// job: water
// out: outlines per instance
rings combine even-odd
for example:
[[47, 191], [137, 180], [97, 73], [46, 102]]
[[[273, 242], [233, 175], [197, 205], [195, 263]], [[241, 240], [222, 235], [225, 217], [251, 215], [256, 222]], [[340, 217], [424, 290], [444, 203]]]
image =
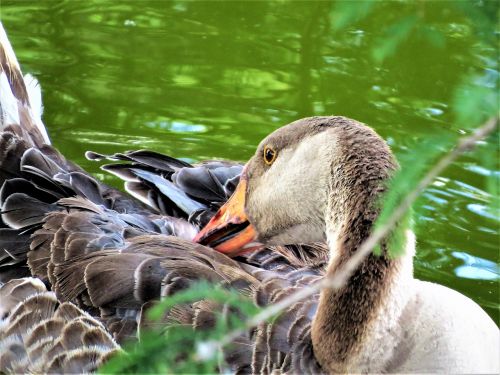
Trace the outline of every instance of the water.
[[[262, 137], [282, 125], [304, 116], [337, 114], [351, 117], [371, 125], [386, 139], [397, 155], [407, 154], [427, 136], [442, 130], [450, 133], [463, 131], [453, 126], [451, 109], [453, 92], [466, 72], [477, 71], [492, 82], [498, 79], [498, 71], [491, 68], [492, 51], [485, 50], [478, 42], [474, 26], [452, 2], [387, 3], [365, 19], [337, 32], [332, 31], [339, 19], [335, 6], [328, 2], [144, 2], [53, 1], [23, 2], [2, 0], [0, 14], [24, 70], [37, 76], [42, 84], [45, 108], [44, 119], [54, 144], [63, 154], [107, 182], [119, 186], [118, 181], [83, 158], [87, 149], [106, 153], [143, 148], [156, 150], [190, 161], [216, 157], [246, 161]], [[418, 252], [415, 263], [416, 277], [447, 285], [474, 299], [498, 322], [499, 316], [498, 219], [487, 210], [490, 198], [486, 188], [486, 176], [499, 172], [482, 166], [475, 156], [469, 155], [462, 158], [443, 173], [426, 192], [417, 209]], [[428, 39], [413, 34], [381, 64], [374, 63], [372, 48], [391, 33], [390, 25], [406, 15], [416, 18], [417, 23], [430, 25], [438, 36]]]

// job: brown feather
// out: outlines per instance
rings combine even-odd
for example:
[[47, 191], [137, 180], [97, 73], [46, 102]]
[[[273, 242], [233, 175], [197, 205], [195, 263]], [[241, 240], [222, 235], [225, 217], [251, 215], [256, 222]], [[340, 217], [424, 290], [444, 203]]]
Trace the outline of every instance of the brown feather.
[[[2, 324], [4, 328], [0, 332], [0, 371], [13, 372], [49, 372], [56, 369], [65, 369], [69, 370], [84, 369], [95, 370], [98, 363], [110, 353], [117, 350], [118, 346], [105, 330], [101, 323], [68, 302], [59, 305], [52, 292], [47, 292], [42, 283], [36, 279], [15, 279], [0, 287], [0, 296], [4, 296], [5, 307], [12, 306], [13, 301], [19, 301], [15, 307], [7, 310]], [[73, 349], [77, 353], [96, 352], [98, 357], [92, 356], [71, 354]]]
[[54, 340], [60, 336], [64, 326], [64, 320], [52, 318], [48, 320], [43, 321], [33, 327], [31, 332], [26, 338], [24, 343], [28, 346], [32, 346], [43, 337], [45, 339]]
[[[18, 66], [0, 47], [0, 71], [6, 71], [13, 92], [19, 103], [20, 124], [0, 125], [0, 184], [10, 180], [0, 204], [12, 209], [5, 216], [27, 233], [18, 242], [24, 245], [0, 267], [0, 272], [7, 277], [23, 274], [23, 265], [27, 262], [31, 274], [43, 281], [27, 279], [0, 286], [0, 309], [3, 329], [0, 333], [0, 371], [41, 372], [78, 372], [93, 371], [119, 348], [116, 341], [132, 337], [138, 329], [136, 318], [142, 326], [158, 329], [158, 325], [185, 324], [197, 330], [207, 330], [213, 327], [219, 315], [228, 321], [231, 316], [245, 317], [239, 309], [205, 299], [176, 306], [166, 312], [160, 322], [154, 323], [145, 320], [145, 312], [159, 300], [175, 294], [201, 280], [234, 289], [260, 306], [267, 306], [287, 296], [295, 289], [313, 282], [323, 275], [328, 251], [324, 245], [277, 246], [241, 256], [234, 260], [203, 246], [182, 239], [192, 239], [194, 227], [180, 218], [159, 215], [121, 193], [98, 182], [45, 143], [30, 113], [25, 85]], [[271, 323], [265, 323], [235, 339], [224, 353], [228, 366], [237, 373], [259, 372], [270, 373], [282, 372], [302, 373], [313, 360], [309, 335], [312, 316], [317, 300], [317, 295], [307, 304], [297, 304]], [[220, 162], [209, 162], [195, 166], [147, 150], [115, 155], [115, 159], [135, 163], [144, 171], [165, 180], [165, 187], [193, 194], [185, 202], [208, 209], [193, 213], [189, 220], [199, 224], [207, 221], [231, 193], [242, 166]], [[148, 199], [153, 207], [163, 212], [187, 218], [168, 196], [163, 196], [157, 186], [150, 187], [127, 165], [123, 164], [113, 169], [134, 181], [131, 190]], [[45, 291], [44, 281], [54, 292]]]

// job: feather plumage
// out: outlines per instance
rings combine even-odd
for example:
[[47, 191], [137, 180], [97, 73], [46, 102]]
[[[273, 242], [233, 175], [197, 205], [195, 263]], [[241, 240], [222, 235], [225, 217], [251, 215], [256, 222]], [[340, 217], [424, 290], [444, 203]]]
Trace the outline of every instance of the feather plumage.
[[[66, 159], [51, 146], [41, 119], [42, 108], [39, 84], [31, 77], [23, 77], [5, 33], [0, 26], [0, 212], [0, 280], [6, 283], [0, 287], [0, 370], [7, 372], [92, 372], [120, 348], [118, 342], [135, 337], [138, 329], [159, 328], [145, 318], [144, 312], [157, 302], [178, 292], [201, 280], [235, 289], [261, 307], [270, 304], [322, 276], [327, 252], [325, 245], [268, 248], [233, 259], [191, 241], [199, 226], [204, 225], [233, 192], [242, 170], [241, 164], [222, 161], [208, 161], [193, 165], [162, 154], [144, 150], [108, 155], [87, 152], [87, 158], [95, 160], [108, 159], [117, 162], [103, 168], [125, 180], [127, 190], [141, 202], [103, 184]], [[237, 373], [262, 372], [320, 373], [320, 369], [314, 359], [310, 342], [310, 324], [317, 301], [316, 297], [286, 310], [283, 317], [237, 338], [224, 354], [228, 366]], [[189, 305], [178, 305], [165, 313], [162, 325], [188, 324], [196, 330], [208, 330], [214, 326], [217, 312], [243, 315], [239, 310], [203, 298]], [[28, 271], [34, 278], [22, 278]]]
[[125, 189], [132, 195], [163, 215], [172, 215], [187, 219], [191, 223], [199, 227], [204, 226], [215, 213], [232, 194], [238, 182], [243, 166], [237, 163], [226, 161], [206, 161], [193, 165], [156, 152], [142, 150], [108, 155], [87, 151], [86, 155], [89, 160], [101, 161], [105, 159], [113, 161], [120, 161], [121, 163], [103, 165], [102, 169], [114, 174], [125, 181]]
[[61, 372], [84, 372], [96, 370], [103, 360], [119, 350], [119, 346], [107, 332], [101, 323], [71, 303], [59, 303], [54, 293], [47, 291], [44, 284], [37, 279], [29, 278], [12, 280], [0, 287], [0, 309], [2, 313], [0, 336], [0, 369], [5, 372], [18, 373], [24, 373], [28, 372], [39, 373], [56, 371]]

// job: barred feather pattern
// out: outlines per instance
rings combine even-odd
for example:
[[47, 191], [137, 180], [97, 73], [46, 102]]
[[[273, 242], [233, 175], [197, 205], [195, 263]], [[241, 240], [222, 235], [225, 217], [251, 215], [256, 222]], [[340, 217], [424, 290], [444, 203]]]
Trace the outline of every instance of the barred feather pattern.
[[94, 371], [120, 348], [101, 323], [71, 303], [66, 302], [60, 303], [53, 292], [47, 291], [45, 286], [39, 279], [33, 278], [12, 279], [0, 287], [0, 371], [10, 373], [85, 373]]
[[[59, 299], [76, 301], [84, 308], [99, 308], [100, 312], [116, 309], [128, 310], [129, 314], [136, 312], [136, 319], [142, 324], [141, 329], [159, 329], [158, 324], [175, 324], [190, 325], [195, 329], [205, 330], [213, 327], [217, 312], [225, 311], [228, 307], [208, 300], [201, 300], [189, 305], [178, 306], [167, 313], [161, 323], [152, 323], [143, 319], [142, 311], [151, 306], [151, 302], [161, 300], [187, 288], [197, 281], [201, 280], [236, 289], [259, 306], [266, 306], [280, 300], [299, 288], [318, 280], [323, 274], [323, 266], [298, 268], [283, 258], [276, 257], [274, 249], [266, 249], [235, 261], [209, 248], [171, 236], [134, 236], [122, 248], [97, 251], [77, 257], [58, 264], [53, 270], [54, 278], [54, 289]], [[318, 295], [310, 300], [297, 304], [285, 312], [275, 322], [262, 324], [247, 334], [238, 338], [224, 354], [229, 367], [236, 373], [270, 373], [276, 370], [286, 372], [319, 373], [320, 369], [315, 361], [310, 340], [310, 325], [316, 309]], [[266, 264], [257, 266], [250, 264], [258, 260]], [[100, 317], [111, 328], [105, 316]]]

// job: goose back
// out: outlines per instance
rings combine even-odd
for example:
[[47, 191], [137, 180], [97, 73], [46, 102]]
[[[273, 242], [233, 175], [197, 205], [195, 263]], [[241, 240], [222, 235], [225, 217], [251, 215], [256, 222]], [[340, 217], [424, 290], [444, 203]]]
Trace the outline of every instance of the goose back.
[[[40, 87], [33, 77], [23, 75], [0, 23], [0, 291], [1, 298], [0, 371], [9, 373], [28, 370], [35, 372], [89, 372], [94, 370], [120, 348], [120, 343], [136, 337], [138, 324], [149, 327], [142, 311], [158, 301], [170, 296], [200, 280], [235, 289], [259, 307], [274, 303], [295, 290], [316, 280], [323, 274], [327, 251], [323, 245], [266, 248], [231, 259], [209, 248], [190, 242], [198, 227], [206, 222], [231, 194], [242, 167], [232, 163], [213, 161], [193, 165], [148, 150], [110, 155], [87, 154], [90, 159], [108, 158], [119, 163], [104, 168], [126, 180], [126, 188], [137, 200], [96, 180], [53, 148], [43, 125]], [[272, 323], [265, 323], [238, 338], [224, 353], [228, 365], [237, 373], [269, 373], [274, 372], [321, 373], [313, 355], [310, 337], [310, 327], [317, 301], [316, 297], [293, 306]], [[180, 305], [167, 312], [164, 325], [187, 324], [194, 330], [209, 329], [218, 312], [226, 308], [205, 298], [188, 305]]]

